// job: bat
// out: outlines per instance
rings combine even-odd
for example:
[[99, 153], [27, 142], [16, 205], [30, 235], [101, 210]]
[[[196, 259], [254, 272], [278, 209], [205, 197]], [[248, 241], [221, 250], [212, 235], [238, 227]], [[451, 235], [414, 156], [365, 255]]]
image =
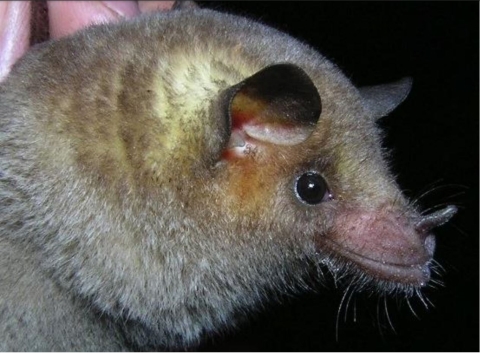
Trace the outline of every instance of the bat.
[[317, 51], [283, 33], [247, 19], [204, 9], [180, 9], [113, 24], [97, 25], [66, 38], [38, 44], [18, 62], [0, 86], [0, 313], [3, 350], [136, 350], [183, 349], [197, 346], [204, 337], [232, 326], [276, 296], [305, 290], [311, 269], [348, 278], [359, 291], [374, 288], [376, 292], [415, 295], [430, 281], [435, 242], [432, 230], [448, 221], [457, 212], [454, 205], [426, 214], [403, 196], [386, 162], [376, 121], [396, 108], [409, 94], [411, 78], [376, 86], [356, 88], [340, 70]]

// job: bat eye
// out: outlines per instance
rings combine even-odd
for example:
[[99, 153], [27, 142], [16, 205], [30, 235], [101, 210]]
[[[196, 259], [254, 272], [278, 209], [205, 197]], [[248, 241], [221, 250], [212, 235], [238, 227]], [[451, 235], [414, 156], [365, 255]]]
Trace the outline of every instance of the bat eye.
[[297, 198], [301, 201], [307, 204], [311, 205], [315, 205], [321, 202], [332, 198], [329, 191], [327, 184], [324, 178], [319, 174], [315, 172], [307, 172], [298, 177], [295, 184], [295, 190]]

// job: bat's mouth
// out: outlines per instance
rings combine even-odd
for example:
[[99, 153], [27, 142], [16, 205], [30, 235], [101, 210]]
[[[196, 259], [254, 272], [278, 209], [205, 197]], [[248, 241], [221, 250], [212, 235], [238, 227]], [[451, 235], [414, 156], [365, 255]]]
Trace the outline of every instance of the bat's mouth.
[[352, 208], [346, 208], [340, 211], [330, 232], [324, 235], [318, 235], [315, 240], [316, 245], [319, 251], [325, 251], [333, 253], [348, 263], [353, 263], [357, 268], [370, 277], [381, 281], [418, 287], [425, 287], [431, 278], [431, 267], [436, 241], [430, 230], [448, 221], [456, 213], [456, 207], [448, 206], [429, 215], [421, 216], [415, 213], [408, 214], [387, 205], [374, 210], [363, 210]]
[[417, 287], [422, 287], [426, 286], [430, 279], [431, 275], [430, 264], [433, 258], [427, 253], [433, 253], [433, 249], [435, 245], [435, 240], [431, 234], [426, 240], [426, 248], [431, 250], [426, 251], [414, 261], [408, 258], [405, 262], [389, 261], [381, 260], [370, 257], [349, 249], [340, 245], [335, 241], [324, 236], [320, 242], [322, 247], [327, 248], [331, 251], [350, 263], [354, 263], [361, 271], [376, 279], [399, 284], [410, 285]]

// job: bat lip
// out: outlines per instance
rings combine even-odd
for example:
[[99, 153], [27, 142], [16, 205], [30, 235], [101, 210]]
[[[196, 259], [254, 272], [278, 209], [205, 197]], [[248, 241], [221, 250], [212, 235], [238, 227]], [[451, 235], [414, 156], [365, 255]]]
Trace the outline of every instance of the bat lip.
[[[389, 282], [406, 285], [411, 285], [417, 287], [425, 287], [429, 282], [431, 275], [430, 265], [432, 258], [431, 256], [422, 256], [422, 260], [401, 263], [391, 262], [378, 260], [361, 254], [345, 247], [339, 244], [335, 241], [323, 236], [321, 242], [328, 248], [336, 253], [343, 258], [354, 262], [355, 266], [365, 273], [377, 279]], [[432, 240], [434, 236], [430, 236]]]

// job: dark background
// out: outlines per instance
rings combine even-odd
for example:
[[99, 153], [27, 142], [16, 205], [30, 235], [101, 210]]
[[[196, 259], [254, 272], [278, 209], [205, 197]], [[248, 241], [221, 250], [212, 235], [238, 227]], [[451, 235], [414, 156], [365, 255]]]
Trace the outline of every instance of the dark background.
[[[451, 223], [437, 230], [438, 240], [436, 259], [446, 270], [442, 278], [446, 287], [433, 290], [426, 290], [426, 294], [435, 307], [425, 308], [414, 302], [417, 319], [403, 300], [388, 302], [389, 312], [395, 331], [390, 327], [384, 314], [377, 317], [377, 299], [359, 295], [356, 304], [357, 315], [355, 323], [352, 303], [345, 321], [342, 312], [336, 339], [335, 327], [342, 291], [329, 286], [296, 298], [286, 299], [282, 305], [273, 305], [257, 315], [230, 334], [215, 337], [202, 346], [201, 350], [288, 351], [479, 351], [479, 345], [478, 169], [479, 73], [479, 4], [475, 2], [373, 2], [369, 3], [331, 2], [198, 2], [203, 6], [250, 17], [284, 31], [310, 44], [338, 65], [357, 86], [393, 81], [405, 76], [413, 76], [414, 84], [409, 97], [398, 109], [380, 123], [387, 133], [385, 144], [393, 153], [392, 168], [406, 194], [412, 197], [438, 186], [422, 203], [425, 208], [444, 203], [460, 205], [460, 212]], [[382, 300], [380, 313], [384, 313]]]

